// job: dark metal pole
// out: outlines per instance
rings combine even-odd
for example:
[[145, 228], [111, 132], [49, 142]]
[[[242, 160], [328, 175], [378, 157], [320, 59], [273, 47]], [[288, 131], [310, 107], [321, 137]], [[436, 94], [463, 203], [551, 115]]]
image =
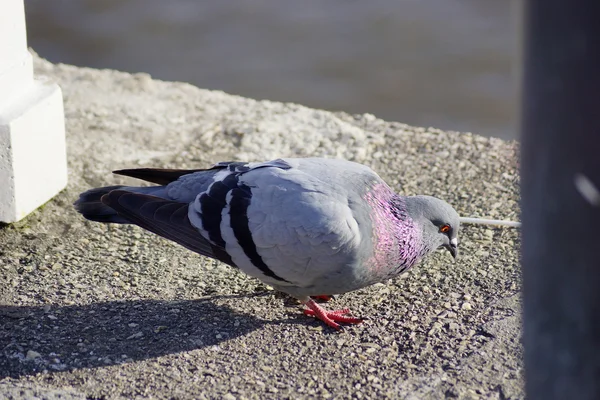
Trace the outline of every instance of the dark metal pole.
[[600, 1], [525, 0], [524, 21], [524, 61], [521, 111], [522, 147], [522, 254], [524, 285], [524, 335], [527, 396], [532, 400], [572, 399], [583, 400], [600, 399]]

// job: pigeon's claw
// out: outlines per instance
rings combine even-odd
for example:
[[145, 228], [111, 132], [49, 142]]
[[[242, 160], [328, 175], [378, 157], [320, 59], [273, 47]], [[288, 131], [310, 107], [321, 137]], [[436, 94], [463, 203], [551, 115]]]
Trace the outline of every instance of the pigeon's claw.
[[314, 316], [325, 322], [329, 326], [337, 330], [341, 330], [341, 326], [337, 322], [356, 324], [363, 322], [363, 318], [358, 318], [346, 316], [350, 311], [349, 309], [332, 310], [332, 311], [327, 310], [319, 305], [312, 299], [305, 303], [308, 308], [304, 310], [304, 314], [310, 316]]

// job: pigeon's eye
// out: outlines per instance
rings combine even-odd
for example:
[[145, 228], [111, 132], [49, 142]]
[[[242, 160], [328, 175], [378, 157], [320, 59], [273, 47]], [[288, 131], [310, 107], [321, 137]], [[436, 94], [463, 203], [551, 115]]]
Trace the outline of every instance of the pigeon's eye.
[[445, 224], [447, 225], [442, 225], [439, 230], [442, 233], [447, 233], [449, 232], [451, 228], [450, 225]]

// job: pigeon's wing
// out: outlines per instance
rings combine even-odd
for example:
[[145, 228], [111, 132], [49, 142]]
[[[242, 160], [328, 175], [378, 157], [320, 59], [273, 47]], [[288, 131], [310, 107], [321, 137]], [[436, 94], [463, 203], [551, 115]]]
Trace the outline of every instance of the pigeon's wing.
[[[290, 168], [288, 164], [281, 160], [264, 163], [221, 162], [208, 169], [184, 170], [144, 168], [114, 171], [115, 173], [164, 185], [144, 187], [116, 186], [93, 189], [81, 194], [75, 205], [78, 211], [91, 220], [104, 222], [133, 223], [165, 238], [176, 242], [191, 250], [206, 256], [218, 259], [229, 264], [234, 265], [225, 249], [225, 243], [213, 234], [212, 226], [220, 220], [222, 209], [219, 202], [221, 194], [225, 194], [236, 186], [227, 186], [237, 182], [237, 177], [248, 171], [265, 167]], [[202, 219], [197, 225], [191, 225], [188, 215], [190, 203], [196, 202], [204, 204]]]
[[225, 250], [214, 245], [201, 236], [196, 228], [191, 225], [188, 216], [189, 204], [177, 202], [149, 195], [122, 190], [113, 190], [102, 196], [101, 201], [106, 205], [117, 212], [119, 216], [139, 226], [185, 247], [202, 255], [214, 258], [233, 266], [231, 259]]

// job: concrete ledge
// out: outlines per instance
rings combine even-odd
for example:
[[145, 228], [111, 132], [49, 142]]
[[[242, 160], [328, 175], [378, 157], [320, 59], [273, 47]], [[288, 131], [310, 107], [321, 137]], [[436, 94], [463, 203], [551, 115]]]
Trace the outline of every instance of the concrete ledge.
[[65, 97], [69, 184], [65, 190], [21, 222], [0, 230], [0, 391], [41, 394], [93, 398], [184, 398], [267, 399], [350, 398], [373, 399], [524, 399], [519, 317], [520, 301], [519, 230], [476, 226], [461, 227], [461, 256], [455, 261], [440, 251], [402, 277], [340, 296], [331, 307], [350, 308], [354, 314], [371, 318], [338, 334], [326, 331], [320, 323], [303, 317], [297, 305], [234, 269], [202, 257], [132, 226], [109, 226], [86, 221], [71, 207], [80, 192], [94, 186], [131, 183], [125, 178], [112, 175], [110, 170], [146, 166], [170, 168], [199, 168], [221, 160], [260, 160], [282, 156], [318, 156], [347, 158], [372, 166], [390, 185], [403, 194], [431, 194], [449, 201], [462, 216], [519, 219], [518, 144], [497, 139], [388, 122], [369, 115], [352, 115], [312, 109], [299, 105], [249, 99], [182, 83], [153, 80], [147, 75], [53, 64], [33, 56], [36, 76], [45, 75], [60, 85]]
[[58, 85], [37, 79], [26, 92], [0, 110], [0, 183], [0, 217], [0, 221], [10, 223], [18, 221], [47, 201], [67, 185], [66, 149], [63, 110], [62, 94]]

